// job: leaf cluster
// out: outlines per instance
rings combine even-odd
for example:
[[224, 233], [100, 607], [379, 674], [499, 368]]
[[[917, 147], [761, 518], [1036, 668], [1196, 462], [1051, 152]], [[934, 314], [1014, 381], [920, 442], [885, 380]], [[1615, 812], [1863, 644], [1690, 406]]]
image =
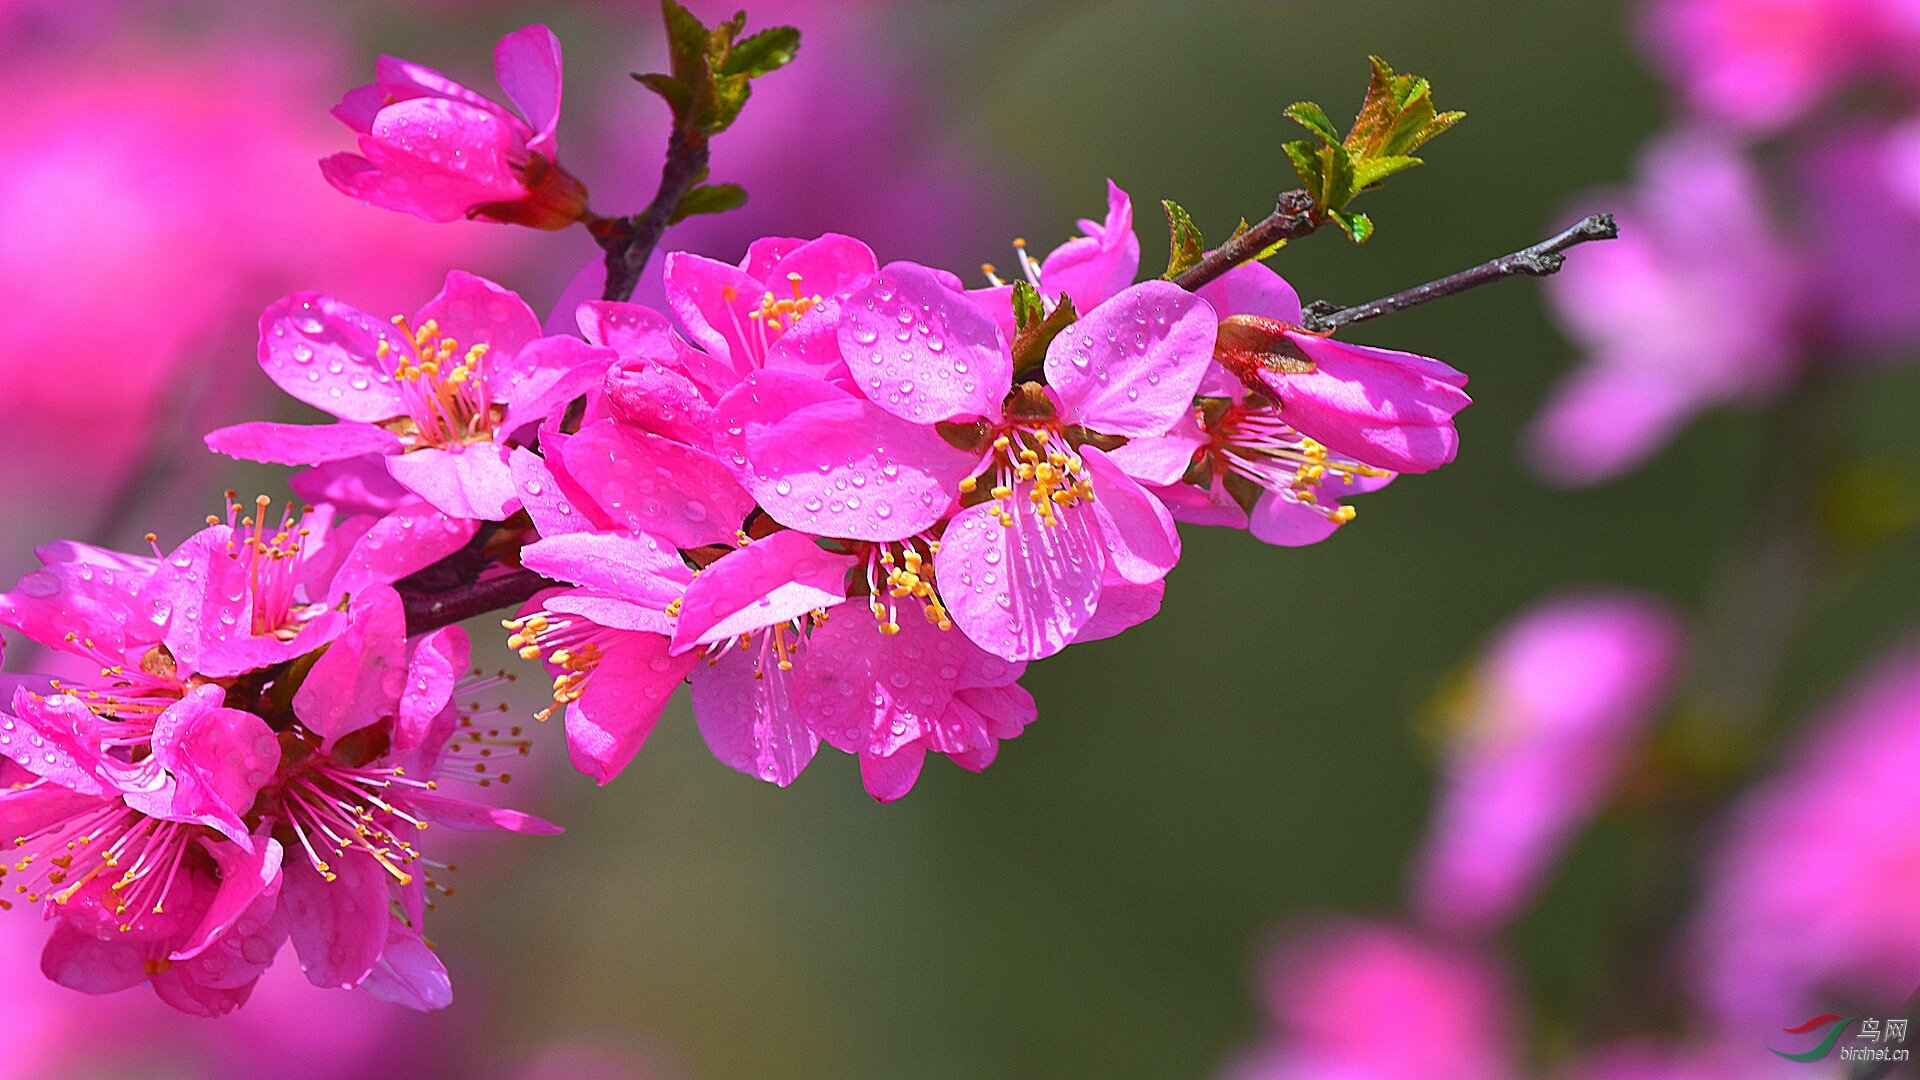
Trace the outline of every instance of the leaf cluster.
[[1377, 187], [1389, 176], [1424, 163], [1413, 152], [1465, 116], [1463, 112], [1435, 112], [1427, 79], [1395, 73], [1383, 59], [1370, 56], [1373, 71], [1365, 100], [1349, 132], [1342, 138], [1320, 106], [1311, 102], [1295, 102], [1284, 113], [1307, 129], [1314, 138], [1287, 142], [1284, 148], [1305, 189], [1313, 196], [1317, 211], [1342, 228], [1354, 243], [1364, 242], [1374, 231], [1369, 217], [1347, 209], [1356, 196]]
[[[737, 118], [751, 94], [753, 80], [793, 61], [800, 45], [800, 31], [793, 27], [774, 27], [743, 37], [746, 19], [744, 10], [710, 29], [676, 0], [661, 0], [671, 58], [670, 73], [634, 74], [634, 78], [665, 100], [673, 112], [675, 137], [692, 148], [703, 149], [711, 137], [727, 129]], [[737, 184], [708, 185], [696, 182], [672, 213], [672, 223], [696, 214], [717, 213], [745, 204], [747, 192]]]

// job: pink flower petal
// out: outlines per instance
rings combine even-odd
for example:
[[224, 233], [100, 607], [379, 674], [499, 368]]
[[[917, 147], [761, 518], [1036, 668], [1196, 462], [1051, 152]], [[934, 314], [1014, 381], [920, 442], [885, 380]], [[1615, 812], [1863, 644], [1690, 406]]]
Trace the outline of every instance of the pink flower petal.
[[1109, 178], [1107, 182], [1109, 204], [1104, 223], [1083, 219], [1077, 223], [1085, 235], [1068, 241], [1048, 254], [1041, 264], [1040, 277], [1046, 300], [1051, 301], [1064, 291], [1083, 315], [1133, 283], [1139, 267], [1140, 244], [1133, 230], [1133, 213], [1129, 196]]
[[164, 641], [182, 668], [210, 677], [230, 676], [291, 659], [326, 643], [343, 628], [345, 616], [336, 611], [299, 614], [296, 632], [290, 637], [252, 633], [255, 606], [261, 600], [250, 583], [247, 561], [226, 551], [232, 532], [225, 524], [204, 528], [162, 562], [140, 594], [154, 628], [164, 625]]
[[262, 422], [249, 422], [216, 430], [204, 437], [205, 444], [210, 450], [242, 460], [288, 465], [314, 465], [367, 455], [399, 454], [402, 445], [398, 437], [385, 429], [368, 424], [349, 422], [318, 426]]
[[925, 758], [926, 748], [917, 741], [904, 746], [890, 756], [860, 755], [860, 768], [863, 784], [870, 796], [882, 803], [891, 803], [906, 795], [917, 781]]
[[1303, 313], [1297, 292], [1278, 274], [1263, 263], [1249, 262], [1236, 267], [1196, 291], [1196, 295], [1209, 304], [1220, 318], [1236, 315], [1256, 315], [1295, 325], [1302, 325]]
[[1287, 337], [1315, 363], [1315, 371], [1298, 374], [1270, 374], [1267, 379], [1281, 399], [1283, 415], [1292, 426], [1337, 453], [1364, 463], [1398, 472], [1427, 472], [1452, 460], [1459, 442], [1451, 417], [1471, 401], [1460, 388], [1466, 377], [1438, 362], [1412, 354], [1359, 346], [1302, 333], [1290, 333]]
[[999, 419], [1002, 399], [1012, 379], [1012, 361], [1007, 344], [991, 316], [958, 291], [948, 288], [929, 268], [898, 261], [847, 300], [838, 334], [840, 347], [859, 389], [874, 403], [904, 419], [924, 425], [965, 415]]
[[424, 741], [430, 727], [451, 702], [458, 682], [467, 674], [471, 655], [471, 647], [466, 631], [457, 625], [442, 628], [423, 636], [415, 646], [408, 668], [406, 687], [400, 698], [393, 738], [393, 752], [404, 753]]
[[262, 894], [277, 888], [284, 851], [278, 841], [262, 835], [254, 839], [251, 852], [240, 846], [202, 837], [200, 842], [214, 858], [221, 872], [218, 890], [194, 931], [168, 958], [173, 961], [189, 960], [205, 951], [232, 928]]
[[441, 291], [418, 311], [413, 326], [417, 330], [430, 320], [437, 324], [441, 336], [457, 341], [462, 351], [480, 343], [490, 346], [486, 362], [493, 369], [513, 370], [520, 352], [542, 335], [538, 317], [517, 294], [485, 278], [456, 270], [448, 273]]
[[[858, 239], [841, 234], [827, 233], [789, 248], [785, 240], [775, 249], [750, 249], [747, 272], [775, 290], [784, 285], [796, 289], [804, 296], [817, 295], [827, 299], [850, 292], [880, 271], [873, 251]], [[762, 260], [769, 254], [778, 254], [778, 260], [764, 272], [759, 270], [756, 257]], [[789, 275], [799, 275], [796, 281]]]
[[335, 604], [342, 598], [357, 595], [371, 586], [392, 584], [463, 548], [476, 532], [476, 522], [470, 518], [453, 517], [427, 503], [415, 499], [377, 520], [349, 547], [325, 594]]
[[696, 663], [691, 674], [691, 693], [696, 721], [711, 751], [722, 762], [743, 773], [785, 787], [792, 783], [812, 760], [820, 739], [790, 705], [791, 679], [776, 668], [758, 675], [754, 656], [728, 648], [714, 664]]
[[518, 811], [475, 803], [437, 793], [415, 792], [407, 795], [405, 801], [409, 810], [434, 823], [462, 831], [509, 831], [526, 835], [560, 835], [564, 829], [535, 816]]
[[194, 820], [215, 828], [244, 850], [252, 847], [254, 842], [240, 816], [252, 808], [257, 793], [273, 776], [282, 755], [273, 730], [252, 713], [223, 707], [224, 693], [216, 684], [203, 684], [166, 709], [155, 722], [152, 743], [153, 756], [173, 777], [176, 784], [169, 816], [177, 820]]
[[492, 384], [494, 397], [508, 406], [496, 431], [498, 439], [565, 409], [569, 402], [599, 388], [618, 357], [612, 350], [593, 346], [571, 336], [542, 337], [518, 351], [512, 364], [495, 367]]
[[664, 283], [667, 302], [695, 343], [716, 358], [725, 358], [724, 367], [735, 380], [759, 366], [758, 361], [764, 354], [763, 331], [753, 318], [767, 290], [764, 284], [735, 266], [685, 252], [671, 252], [665, 259]]
[[660, 634], [622, 634], [593, 669], [581, 698], [567, 706], [565, 721], [570, 760], [576, 769], [605, 786], [626, 767], [647, 739], [676, 688], [701, 659], [697, 652], [677, 657], [669, 655], [669, 640]]
[[1045, 365], [1048, 384], [1061, 400], [1063, 419], [1112, 435], [1147, 437], [1165, 435], [1192, 407], [1192, 398], [1211, 361], [1218, 321], [1209, 305], [1169, 282], [1149, 281], [1127, 288], [1060, 333], [1048, 347]]
[[664, 315], [650, 308], [634, 303], [593, 300], [579, 304], [574, 319], [588, 343], [612, 348], [623, 361], [638, 359], [665, 361], [675, 356], [671, 321]]
[[349, 849], [345, 854], [329, 853], [329, 880], [304, 859], [295, 859], [285, 865], [282, 900], [291, 919], [290, 934], [303, 971], [314, 986], [330, 989], [354, 989], [369, 975], [386, 945], [389, 917], [389, 876], [371, 856], [357, 849]]
[[960, 482], [977, 468], [977, 456], [952, 447], [932, 427], [904, 421], [862, 400], [849, 398], [799, 409], [771, 427], [750, 432], [746, 438], [747, 484], [760, 505], [779, 523], [820, 535], [880, 541], [898, 540], [916, 534], [939, 520], [957, 495]]
[[1165, 589], [1165, 580], [1144, 584], [1134, 584], [1121, 579], [1110, 579], [1103, 584], [1097, 610], [1075, 637], [1075, 644], [1111, 638], [1157, 615], [1160, 609]]
[[1249, 518], [1248, 530], [1256, 538], [1270, 544], [1290, 547], [1309, 546], [1329, 538], [1340, 526], [1318, 510], [1268, 491], [1261, 496]]
[[361, 193], [368, 201], [436, 221], [461, 220], [474, 205], [518, 200], [529, 194], [514, 164], [525, 152], [522, 124], [497, 112], [450, 100], [421, 98], [386, 106], [375, 118], [370, 132], [359, 139], [361, 153], [379, 169], [376, 188]]
[[485, 443], [461, 446], [454, 449], [424, 448], [384, 459], [392, 477], [438, 509], [454, 517], [481, 520], [504, 520], [520, 505], [508, 464], [509, 448]]
[[1113, 464], [1098, 448], [1087, 444], [1080, 451], [1093, 481], [1096, 497], [1091, 510], [1100, 524], [1100, 534], [1107, 556], [1107, 565], [1121, 578], [1139, 585], [1159, 580], [1177, 564], [1180, 554], [1180, 538], [1171, 515], [1152, 494]]
[[388, 939], [379, 959], [361, 985], [368, 994], [381, 1001], [423, 1011], [438, 1010], [451, 1005], [453, 998], [450, 978], [442, 963], [417, 932], [397, 918], [390, 918]]
[[638, 603], [620, 598], [596, 595], [586, 590], [564, 590], [548, 596], [543, 605], [550, 612], [575, 615], [597, 625], [611, 629], [646, 632], [672, 637], [677, 620], [667, 615], [657, 603]]
[[[693, 380], [679, 371], [653, 360], [633, 359], [623, 361], [604, 372], [604, 415], [635, 427], [685, 444], [701, 446], [711, 444], [713, 437], [713, 407]], [[598, 419], [589, 413], [589, 423]]]
[[795, 690], [816, 733], [840, 750], [863, 755], [889, 755], [919, 738], [945, 711], [970, 654], [979, 653], [978, 647], [954, 630], [942, 631], [915, 611], [901, 610], [898, 633], [882, 634], [877, 619], [850, 606], [813, 632], [796, 667]]
[[299, 498], [312, 505], [327, 505], [348, 516], [366, 515], [381, 516], [413, 500], [412, 493], [395, 481], [380, 458], [362, 457], [329, 462], [293, 474], [288, 480], [288, 486]]
[[522, 548], [521, 565], [551, 578], [601, 590], [627, 600], [648, 603], [661, 610], [683, 595], [694, 577], [675, 548], [650, 535], [576, 533], [546, 538]]
[[381, 340], [404, 355], [406, 341], [392, 325], [329, 296], [306, 292], [292, 294], [270, 305], [261, 316], [258, 360], [263, 370], [282, 389], [295, 398], [344, 420], [373, 423], [407, 414], [405, 403], [393, 381], [389, 364], [377, 356]]
[[295, 713], [306, 727], [323, 737], [327, 749], [339, 737], [396, 714], [402, 692], [406, 688], [405, 613], [398, 593], [381, 585], [355, 597], [345, 630], [314, 664], [292, 700]]
[[567, 494], [545, 460], [524, 447], [510, 450], [509, 465], [517, 495], [542, 537], [551, 537], [592, 529], [599, 525], [611, 525], [610, 521], [597, 522], [589, 518]]
[[1216, 478], [1210, 488], [1205, 490], [1183, 483], [1153, 488], [1152, 492], [1170, 512], [1175, 520], [1182, 523], [1243, 529], [1248, 527], [1249, 521], [1247, 513]]
[[40, 963], [42, 973], [53, 982], [73, 990], [92, 995], [110, 994], [136, 986], [147, 980], [146, 962], [153, 958], [151, 944], [123, 939], [101, 940], [61, 920], [55, 926], [42, 952]]
[[615, 520], [628, 529], [655, 535], [677, 547], [692, 548], [716, 543], [729, 544], [755, 503], [724, 466], [703, 451], [606, 420], [585, 428], [567, 442], [562, 458], [571, 474]]
[[846, 577], [855, 564], [854, 557], [830, 554], [818, 547], [808, 535], [784, 530], [733, 551], [703, 570], [687, 589], [672, 646], [676, 654], [702, 645], [728, 641], [738, 635], [805, 616], [810, 612], [840, 604], [845, 600]]
[[497, 44], [494, 53], [496, 77], [502, 89], [527, 120], [536, 133], [528, 142], [528, 149], [552, 158], [557, 154], [554, 136], [561, 108], [563, 59], [560, 41], [545, 25], [534, 24], [504, 35]]
[[991, 514], [991, 502], [964, 509], [950, 521], [934, 563], [943, 598], [954, 623], [984, 650], [1009, 660], [1035, 660], [1062, 650], [1095, 612], [1106, 562], [1092, 515], [1074, 507], [1060, 512], [1057, 526], [1044, 526], [1020, 498], [1014, 498], [1014, 526], [1002, 526]]

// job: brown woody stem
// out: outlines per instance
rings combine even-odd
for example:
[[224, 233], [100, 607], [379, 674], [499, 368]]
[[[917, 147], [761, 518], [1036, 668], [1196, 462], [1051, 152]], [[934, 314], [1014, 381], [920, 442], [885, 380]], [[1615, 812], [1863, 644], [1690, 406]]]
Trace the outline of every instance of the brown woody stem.
[[649, 205], [638, 216], [596, 219], [588, 227], [606, 254], [607, 279], [602, 299], [613, 301], [629, 300], [648, 261], [688, 191], [696, 185], [709, 164], [708, 137], [704, 134], [688, 135], [677, 127], [670, 138], [659, 187]]
[[1172, 279], [1174, 284], [1190, 291], [1196, 290], [1242, 264], [1250, 261], [1276, 243], [1302, 238], [1316, 231], [1324, 222], [1315, 216], [1312, 196], [1304, 190], [1296, 189], [1280, 194], [1274, 213], [1206, 255], [1198, 263]]

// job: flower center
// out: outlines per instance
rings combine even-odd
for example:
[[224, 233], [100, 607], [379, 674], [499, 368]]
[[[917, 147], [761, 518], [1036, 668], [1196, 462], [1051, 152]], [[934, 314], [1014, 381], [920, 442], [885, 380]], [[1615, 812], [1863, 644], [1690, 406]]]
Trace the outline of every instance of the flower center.
[[1012, 508], [1017, 494], [1024, 496], [1043, 525], [1058, 525], [1058, 511], [1094, 501], [1094, 487], [1083, 460], [1058, 431], [1051, 428], [1016, 428], [999, 434], [992, 442], [993, 452], [984, 471], [960, 482], [963, 496], [977, 491], [980, 476], [992, 475], [994, 482], [989, 492], [996, 505], [991, 514], [1006, 528], [1014, 524]]
[[756, 366], [764, 365], [767, 352], [774, 343], [804, 315], [824, 300], [820, 294], [804, 295], [801, 287], [802, 275], [796, 272], [789, 272], [786, 277], [791, 297], [780, 297], [771, 289], [765, 291], [757, 308], [747, 314], [747, 322], [754, 324], [751, 330], [742, 324], [732, 306], [739, 298], [738, 291], [731, 286], [722, 287], [721, 297], [728, 305], [736, 334], [753, 354], [751, 358]]
[[1269, 405], [1233, 405], [1222, 411], [1199, 406], [1211, 440], [1209, 448], [1216, 457], [1216, 466], [1289, 500], [1313, 509], [1332, 522], [1344, 523], [1356, 516], [1352, 506], [1321, 506], [1317, 489], [1331, 474], [1344, 485], [1351, 485], [1357, 477], [1384, 478], [1392, 475], [1389, 471], [1331, 455], [1325, 446], [1302, 434], [1280, 419], [1278, 411]]
[[[65, 906], [84, 887], [115, 870], [122, 871], [107, 888], [103, 906], [110, 906], [122, 932], [130, 931], [143, 913], [165, 914], [165, 904], [194, 835], [203, 831], [198, 827], [146, 817], [116, 799], [43, 826], [34, 832], [11, 838], [11, 846], [27, 853], [10, 865], [0, 865], [0, 879], [10, 871], [17, 875], [14, 892], [34, 904], [46, 899]], [[11, 902], [0, 899], [0, 909], [11, 910]], [[40, 779], [28, 788], [51, 783]]]
[[414, 330], [401, 315], [391, 320], [408, 342], [408, 353], [395, 358], [389, 341], [383, 337], [377, 348], [377, 357], [394, 362], [394, 374], [409, 415], [387, 424], [412, 449], [473, 444], [490, 441], [502, 416], [493, 403], [487, 358], [491, 346], [479, 342], [463, 350], [459, 342], [442, 334], [436, 320], [430, 319]]
[[896, 542], [872, 545], [868, 550], [865, 573], [869, 594], [869, 605], [883, 635], [899, 633], [899, 600], [919, 600], [925, 618], [943, 630], [951, 629], [953, 624], [939, 596], [934, 576], [933, 558], [939, 551], [939, 541], [923, 535]]
[[502, 625], [511, 631], [507, 643], [525, 660], [541, 660], [560, 669], [553, 679], [552, 703], [534, 714], [543, 723], [561, 708], [579, 699], [591, 674], [604, 656], [603, 645], [616, 633], [583, 618], [542, 610], [519, 618], [503, 620]]
[[[285, 642], [296, 637], [307, 622], [326, 611], [325, 603], [304, 603], [300, 578], [302, 545], [312, 532], [307, 523], [316, 510], [304, 506], [296, 517], [291, 501], [284, 509], [276, 525], [268, 523], [271, 500], [263, 494], [255, 499], [256, 514], [243, 517], [234, 491], [226, 492], [226, 524], [231, 532], [224, 552], [228, 558], [245, 564], [245, 588], [252, 599], [250, 633], [256, 636], [271, 636]], [[221, 524], [221, 518], [210, 514], [206, 520], [209, 525]]]

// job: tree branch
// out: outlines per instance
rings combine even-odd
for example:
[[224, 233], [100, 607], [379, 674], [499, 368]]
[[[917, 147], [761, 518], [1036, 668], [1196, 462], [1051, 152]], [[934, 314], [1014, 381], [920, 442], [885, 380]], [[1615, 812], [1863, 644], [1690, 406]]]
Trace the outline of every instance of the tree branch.
[[400, 588], [406, 616], [406, 631], [409, 637], [429, 632], [496, 609], [520, 605], [543, 589], [559, 584], [525, 568], [436, 592], [420, 592], [404, 587]]
[[1273, 244], [1308, 236], [1324, 223], [1314, 217], [1312, 196], [1301, 188], [1280, 194], [1274, 213], [1206, 255], [1196, 264], [1173, 279], [1173, 283], [1189, 291], [1196, 290], [1241, 264], [1251, 261]]
[[1610, 214], [1595, 214], [1546, 241], [1449, 276], [1362, 305], [1342, 308], [1325, 301], [1316, 301], [1305, 309], [1305, 329], [1322, 333], [1461, 293], [1514, 275], [1545, 276], [1558, 272], [1563, 266], [1567, 249], [1589, 241], [1617, 238], [1618, 229]]
[[644, 211], [637, 216], [599, 219], [589, 224], [589, 230], [606, 253], [607, 279], [602, 299], [613, 301], [629, 301], [641, 273], [687, 193], [697, 184], [709, 165], [708, 137], [704, 134], [688, 135], [677, 127], [669, 139], [668, 151], [657, 193]]

